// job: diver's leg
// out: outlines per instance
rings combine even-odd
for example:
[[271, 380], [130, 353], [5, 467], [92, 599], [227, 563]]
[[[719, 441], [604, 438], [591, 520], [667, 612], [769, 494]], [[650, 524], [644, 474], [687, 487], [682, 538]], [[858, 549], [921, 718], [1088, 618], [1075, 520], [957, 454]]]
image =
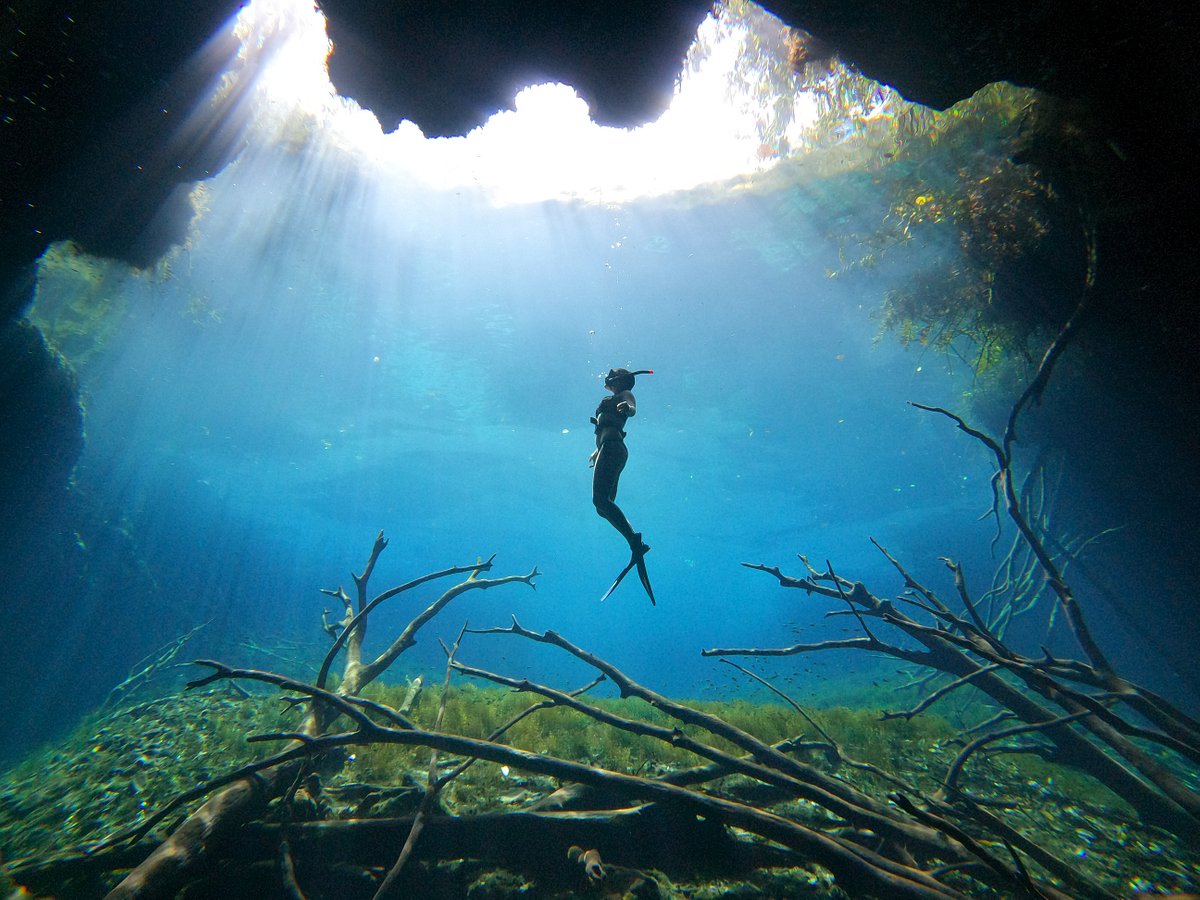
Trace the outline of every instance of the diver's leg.
[[593, 477], [593, 503], [599, 515], [609, 521], [633, 548], [641, 544], [640, 535], [636, 534], [625, 516], [615, 502], [619, 478], [628, 458], [628, 451], [623, 442], [618, 440], [605, 441], [600, 449], [595, 465]]
[[636, 565], [642, 583], [652, 603], [655, 603], [644, 560], [646, 554], [651, 548], [643, 542], [641, 533], [635, 532], [625, 516], [615, 502], [620, 475], [628, 458], [628, 452], [623, 441], [606, 441], [601, 447], [597, 456], [593, 478], [593, 502], [598, 513], [613, 525], [626, 540], [631, 550], [630, 561], [620, 573], [601, 599], [606, 599], [612, 594], [628, 572]]

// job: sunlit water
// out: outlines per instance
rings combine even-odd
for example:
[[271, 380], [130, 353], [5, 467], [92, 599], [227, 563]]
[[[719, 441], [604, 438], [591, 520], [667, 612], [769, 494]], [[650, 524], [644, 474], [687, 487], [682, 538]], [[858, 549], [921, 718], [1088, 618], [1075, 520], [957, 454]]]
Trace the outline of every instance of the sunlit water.
[[[162, 614], [99, 650], [85, 633], [66, 633], [59, 652], [63, 680], [79, 676], [67, 660], [95, 657], [119, 673], [185, 629], [209, 622], [185, 656], [216, 655], [235, 664], [288, 666], [254, 648], [299, 641], [313, 660], [327, 645], [319, 619], [332, 600], [317, 589], [351, 586], [381, 528], [391, 542], [371, 582], [377, 591], [425, 572], [497, 554], [493, 575], [540, 571], [535, 592], [519, 585], [465, 595], [441, 616], [397, 669], [436, 670], [461, 624], [555, 629], [660, 691], [696, 697], [755, 687], [698, 652], [708, 646], [779, 646], [846, 634], [853, 622], [739, 564], [766, 562], [803, 575], [797, 552], [888, 595], [903, 585], [870, 538], [944, 588], [941, 554], [958, 558], [986, 584], [992, 576], [989, 467], [985, 453], [945, 421], [907, 406], [909, 400], [954, 406], [971, 385], [969, 369], [880, 339], [875, 312], [887, 284], [921, 262], [920, 251], [841, 279], [838, 236], [869, 228], [886, 210], [869, 177], [818, 176], [799, 159], [767, 159], [736, 95], [706, 117], [726, 139], [705, 153], [710, 136], [667, 126], [687, 113], [686, 95], [661, 124], [631, 134], [592, 126], [569, 88], [542, 88], [468, 138], [427, 141], [408, 123], [388, 136], [370, 114], [333, 95], [323, 74], [324, 38], [306, 25], [275, 59], [298, 59], [285, 76], [267, 74], [235, 113], [253, 118], [252, 141], [233, 165], [192, 191], [197, 213], [189, 239], [153, 271], [136, 272], [57, 249], [44, 262], [31, 315], [77, 370], [86, 407], [87, 446], [75, 477], [139, 554]], [[640, 379], [618, 502], [653, 549], [647, 560], [659, 603], [653, 608], [632, 577], [603, 605], [599, 599], [628, 556], [624, 543], [590, 506], [591, 416], [609, 366], [655, 369]], [[799, 699], [844, 697], [879, 675], [867, 657], [833, 655], [754, 664], [760, 672], [784, 676]], [[561, 657], [503, 637], [468, 638], [462, 660], [574, 686], [592, 676]], [[81, 293], [81, 270], [109, 278], [90, 334], [69, 339], [54, 328]], [[82, 534], [94, 561], [75, 601], [94, 622], [125, 583]], [[379, 647], [438, 591], [395, 599], [372, 619], [370, 637]], [[853, 123], [813, 153], [842, 153], [893, 98], [880, 90]], [[814, 100], [797, 99], [791, 144], [801, 147]]]

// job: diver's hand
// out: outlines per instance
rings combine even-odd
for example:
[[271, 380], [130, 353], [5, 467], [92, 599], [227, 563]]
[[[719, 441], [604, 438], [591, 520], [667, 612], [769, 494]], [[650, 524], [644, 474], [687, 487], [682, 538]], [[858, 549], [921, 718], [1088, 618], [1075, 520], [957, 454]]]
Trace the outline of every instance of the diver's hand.
[[595, 449], [592, 453], [589, 458], [589, 463], [588, 461], [589, 468], [594, 468], [596, 461], [598, 457], [599, 449]]
[[624, 416], [631, 417], [635, 414], [635, 408], [627, 401], [619, 401], [616, 406], [617, 411]]

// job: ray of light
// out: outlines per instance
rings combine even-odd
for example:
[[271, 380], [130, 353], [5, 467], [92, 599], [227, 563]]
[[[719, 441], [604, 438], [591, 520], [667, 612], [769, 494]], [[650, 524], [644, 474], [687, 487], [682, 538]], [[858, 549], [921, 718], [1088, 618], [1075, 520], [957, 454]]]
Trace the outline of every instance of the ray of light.
[[[775, 155], [762, 152], [762, 124], [780, 99], [737, 69], [752, 34], [747, 26], [710, 15], [700, 27], [691, 63], [682, 71], [673, 101], [659, 120], [634, 129], [606, 128], [592, 122], [586, 104], [569, 85], [555, 84], [528, 85], [513, 98], [513, 109], [500, 111], [464, 137], [426, 139], [415, 124], [405, 120], [393, 131], [385, 134], [375, 116], [352, 100], [338, 96], [329, 79], [326, 61], [332, 49], [321, 13], [304, 0], [255, 0], [240, 11], [232, 28], [242, 44], [237, 66], [225, 74], [210, 106], [194, 114], [200, 118], [236, 115], [246, 120], [257, 139], [296, 145], [319, 140], [328, 153], [338, 152], [366, 169], [441, 190], [480, 189], [495, 203], [535, 202], [552, 198], [612, 202], [675, 191], [759, 170], [771, 164]], [[817, 114], [814, 95], [802, 92], [789, 100], [792, 134], [811, 124]]]

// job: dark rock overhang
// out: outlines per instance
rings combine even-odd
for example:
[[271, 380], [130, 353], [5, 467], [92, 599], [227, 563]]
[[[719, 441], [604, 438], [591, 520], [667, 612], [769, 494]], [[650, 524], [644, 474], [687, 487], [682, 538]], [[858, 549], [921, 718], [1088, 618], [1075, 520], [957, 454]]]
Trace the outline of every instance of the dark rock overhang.
[[[167, 16], [147, 15], [143, 4], [117, 0], [80, 11], [74, 3], [9, 6], [2, 28], [10, 52], [3, 63], [6, 103], [0, 163], [4, 186], [0, 275], [6, 282], [52, 239], [74, 236], [109, 254], [138, 260], [159, 250], [141, 237], [177, 181], [194, 179], [222, 164], [230, 148], [217, 141], [185, 157], [155, 158], [153, 149], [168, 146], [177, 121], [157, 109], [187, 109], [205, 85], [187, 74], [190, 58], [239, 7], [237, 0], [199, 0]], [[1198, 111], [1179, 98], [1195, 75], [1198, 12], [1188, 3], [1116, 7], [1093, 0], [1054, 4], [1023, 0], [986, 4], [949, 0], [915, 3], [878, 0], [768, 0], [765, 6], [791, 24], [811, 32], [868, 75], [893, 86], [909, 99], [944, 108], [992, 81], [1004, 80], [1098, 103], [1104, 110], [1106, 137], [1125, 152], [1151, 160], [1163, 153], [1173, 165], [1194, 149]], [[516, 0], [486, 4], [398, 4], [389, 0], [323, 0], [335, 49], [330, 68], [338, 89], [378, 113], [386, 128], [402, 117], [416, 121], [428, 135], [464, 133], [509, 103], [517, 87], [534, 80], [559, 79], [578, 88], [603, 124], [631, 125], [653, 119], [665, 105], [689, 42], [710, 4], [693, 0], [586, 3]]]

